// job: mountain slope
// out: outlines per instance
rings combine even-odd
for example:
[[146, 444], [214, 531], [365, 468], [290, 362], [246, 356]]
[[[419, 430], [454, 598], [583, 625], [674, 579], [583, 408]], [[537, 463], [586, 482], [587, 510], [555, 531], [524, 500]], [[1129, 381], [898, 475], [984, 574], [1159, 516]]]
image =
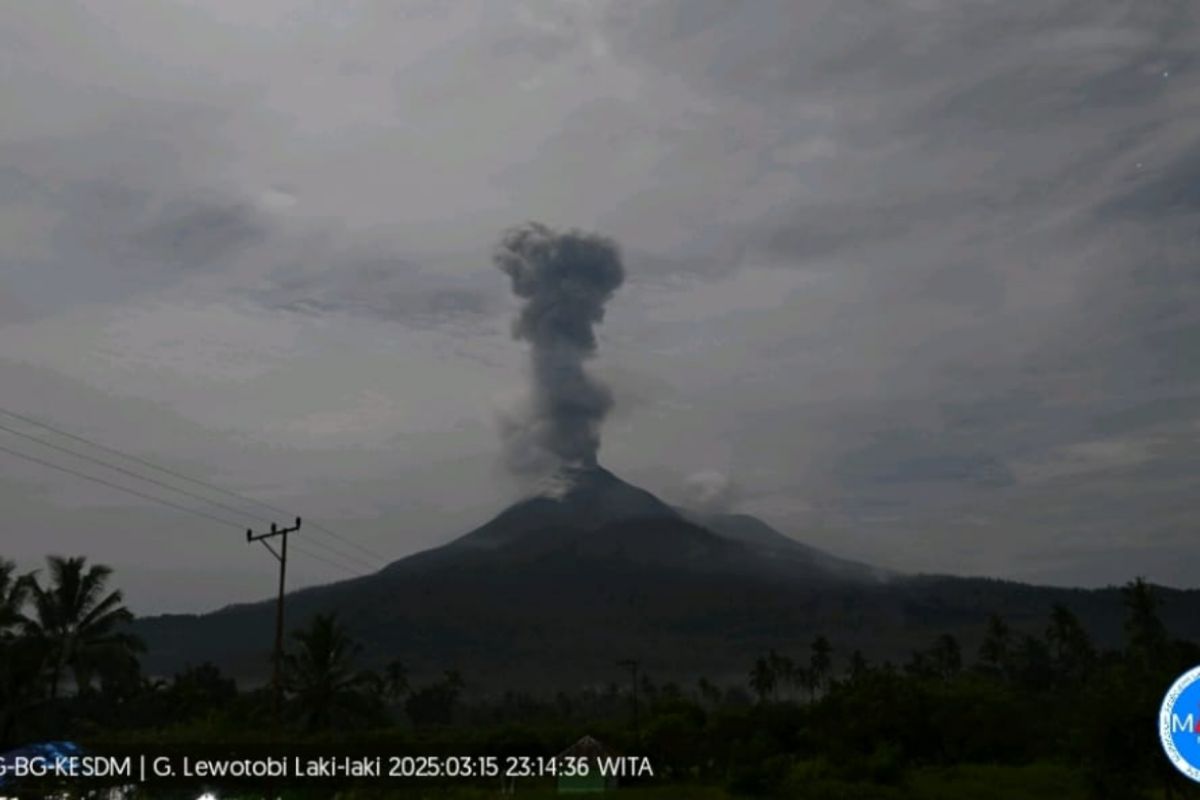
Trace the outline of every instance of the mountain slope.
[[679, 513], [647, 491], [626, 483], [601, 466], [586, 468], [563, 468], [543, 481], [535, 494], [509, 507], [487, 523], [453, 542], [451, 547], [494, 549], [513, 543], [531, 531], [554, 527], [593, 528], [615, 521], [634, 519], [679, 519]]
[[868, 581], [884, 580], [896, 576], [886, 570], [837, 557], [787, 536], [756, 517], [746, 514], [709, 514], [681, 509], [676, 509], [687, 519], [729, 540], [741, 543], [777, 558], [795, 560], [806, 563], [817, 571], [849, 580]]
[[[677, 510], [601, 469], [559, 474], [539, 495], [515, 504], [484, 525], [445, 546], [404, 558], [369, 576], [291, 593], [287, 602], [288, 628], [298, 627], [315, 613], [335, 611], [362, 643], [367, 667], [399, 657], [418, 678], [458, 667], [474, 690], [569, 687], [612, 680], [614, 659], [636, 656], [656, 679], [690, 679], [702, 674], [714, 679], [742, 681], [751, 659], [770, 648], [801, 654], [818, 632], [827, 635], [842, 654], [856, 647], [871, 657], [899, 658], [943, 632], [958, 634], [971, 654], [990, 612], [1000, 612], [1016, 629], [1041, 629], [1054, 602], [1070, 606], [1103, 643], [1120, 637], [1120, 596], [1116, 590], [1085, 592], [994, 581], [930, 576], [881, 579], [871, 568], [841, 560], [782, 535], [754, 518], [734, 515], [713, 518]], [[136, 630], [147, 642], [146, 666], [158, 675], [207, 660], [248, 681], [265, 679], [273, 624], [272, 602], [233, 606], [205, 615], [176, 615], [137, 620]], [[1200, 635], [1200, 592], [1164, 592], [1164, 618], [1175, 635]]]

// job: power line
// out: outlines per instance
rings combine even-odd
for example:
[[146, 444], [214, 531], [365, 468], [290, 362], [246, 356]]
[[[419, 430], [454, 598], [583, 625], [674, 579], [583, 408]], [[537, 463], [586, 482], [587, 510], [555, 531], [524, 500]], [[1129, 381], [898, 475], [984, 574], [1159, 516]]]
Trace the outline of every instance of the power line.
[[0, 445], [0, 451], [54, 469], [119, 490], [142, 498], [214, 521], [218, 523], [240, 529], [244, 527], [241, 523], [233, 522], [206, 512], [185, 506], [148, 494], [48, 461]]
[[[214, 506], [237, 515], [270, 524], [273, 520], [220, 502], [183, 488], [178, 487], [109, 462], [50, 442], [26, 432], [20, 431], [0, 424], [0, 430], [29, 440], [44, 446], [69, 455], [162, 487]], [[344, 553], [318, 540], [311, 543], [335, 555], [369, 570], [376, 566], [351, 553]]]
[[[187, 513], [191, 514], [244, 531], [244, 526], [240, 523], [228, 520], [201, 510], [195, 509], [91, 475], [0, 445], [0, 452], [87, 480]], [[363, 574], [345, 565], [333, 562], [299, 546], [297, 549], [314, 559], [357, 576]]]
[[22, 437], [63, 453], [73, 456], [148, 482], [202, 501], [231, 512], [237, 515], [269, 523], [271, 520], [265, 518], [202, 496], [185, 489], [178, 488], [167, 483], [132, 471], [98, 458], [93, 457], [46, 441], [28, 433], [19, 431], [0, 424], [0, 430], [15, 435]]
[[[156, 464], [134, 455], [69, 432], [43, 421], [0, 407], [0, 412], [16, 419], [129, 460], [151, 469], [194, 484], [270, 511], [276, 514], [291, 516], [291, 512], [270, 504], [223, 488]], [[386, 563], [389, 559], [370, 549], [318, 523], [310, 521], [309, 526], [354, 548], [381, 563]]]
[[[239, 500], [259, 506], [276, 514], [291, 515], [289, 511], [253, 498], [223, 488], [158, 465], [132, 454], [113, 448], [53, 426], [46, 422], [0, 407], [0, 412], [11, 417], [130, 460], [149, 468]], [[388, 562], [387, 558], [341, 535], [318, 523], [310, 522], [310, 526], [357, 549], [380, 562]]]
[[352, 540], [341, 535], [318, 522], [312, 521], [310, 526], [357, 549], [380, 562], [386, 564], [391, 560]]
[[[330, 560], [308, 549], [298, 542], [292, 544], [298, 551], [313, 559], [341, 570], [354, 577], [361, 577], [365, 575], [370, 574], [370, 570], [365, 572], [358, 568]], [[311, 539], [309, 543], [314, 543]]]
[[[361, 569], [371, 572], [375, 571], [379, 568], [378, 564], [368, 562], [363, 558], [352, 553], [341, 550], [320, 539], [310, 538], [306, 540], [311, 545], [322, 549], [327, 553], [343, 559]], [[301, 552], [305, 552], [302, 546], [297, 543], [297, 547]]]

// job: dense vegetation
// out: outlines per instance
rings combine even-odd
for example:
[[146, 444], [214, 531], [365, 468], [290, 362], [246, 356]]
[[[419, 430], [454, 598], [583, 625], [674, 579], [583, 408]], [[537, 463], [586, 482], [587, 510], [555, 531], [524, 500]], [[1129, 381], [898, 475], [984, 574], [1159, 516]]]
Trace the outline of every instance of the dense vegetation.
[[[448, 667], [438, 679], [412, 686], [400, 661], [378, 670], [360, 670], [361, 650], [335, 615], [319, 615], [291, 635], [283, 672], [285, 693], [281, 729], [275, 729], [270, 688], [242, 689], [209, 663], [192, 666], [165, 680], [142, 675], [119, 591], [108, 591], [109, 569], [77, 559], [50, 558], [46, 574], [16, 575], [10, 562], [0, 563], [0, 749], [46, 739], [110, 742], [288, 742], [467, 753], [553, 755], [587, 732], [620, 752], [650, 756], [656, 777], [622, 790], [632, 796], [843, 798], [1040, 797], [1132, 798], [1197, 796], [1196, 789], [1165, 760], [1154, 733], [1161, 695], [1178, 674], [1200, 662], [1200, 646], [1172, 638], [1159, 616], [1155, 590], [1140, 579], [1124, 587], [1124, 643], [1119, 649], [1099, 650], [1070, 608], [1056, 604], [1040, 634], [1018, 633], [994, 615], [978, 652], [965, 652], [953, 635], [941, 635], [900, 663], [870, 663], [860, 652], [839, 650], [836, 632], [814, 638], [804, 652], [769, 651], [747, 666], [743, 685], [721, 686], [703, 677], [688, 686], [640, 674], [635, 687], [614, 662], [612, 683], [544, 696], [526, 692], [471, 694], [471, 677]], [[480, 798], [495, 787], [461, 785], [452, 791]], [[367, 787], [350, 796], [393, 796]], [[531, 783], [522, 795], [546, 790]]]

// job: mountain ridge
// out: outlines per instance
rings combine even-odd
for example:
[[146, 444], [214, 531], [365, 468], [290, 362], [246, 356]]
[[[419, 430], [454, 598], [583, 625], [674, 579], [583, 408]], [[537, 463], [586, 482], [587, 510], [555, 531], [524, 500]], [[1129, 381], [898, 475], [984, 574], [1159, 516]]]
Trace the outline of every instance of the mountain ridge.
[[[815, 634], [826, 634], [840, 650], [859, 649], [872, 658], [898, 658], [942, 633], [959, 635], [966, 651], [976, 643], [991, 613], [1001, 613], [1016, 629], [1042, 627], [1054, 602], [1069, 604], [1100, 642], [1120, 637], [1121, 597], [1117, 590], [1070, 590], [983, 579], [898, 575], [839, 558], [788, 537], [749, 514], [710, 515], [676, 508], [599, 467], [566, 471], [473, 530], [444, 545], [404, 557], [367, 576], [291, 592], [287, 598], [287, 627], [295, 630], [317, 613], [337, 613], [363, 645], [367, 667], [398, 657], [418, 676], [458, 667], [478, 690], [567, 688], [610, 679], [614, 658], [638, 657], [655, 675], [687, 680], [700, 674], [740, 681], [750, 661], [768, 649], [806, 648]], [[139, 618], [133, 628], [147, 641], [146, 667], [156, 675], [210, 660], [243, 681], [261, 681], [267, 673], [274, 603], [267, 601], [229, 606], [207, 614]], [[1200, 592], [1164, 592], [1164, 619], [1176, 628], [1200, 635]]]

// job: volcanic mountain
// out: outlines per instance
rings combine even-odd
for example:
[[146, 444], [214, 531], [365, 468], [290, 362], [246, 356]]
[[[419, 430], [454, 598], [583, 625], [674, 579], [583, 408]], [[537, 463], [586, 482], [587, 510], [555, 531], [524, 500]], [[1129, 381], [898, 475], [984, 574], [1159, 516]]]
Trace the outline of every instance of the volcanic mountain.
[[[286, 604], [290, 629], [319, 612], [336, 612], [364, 646], [364, 659], [373, 666], [398, 657], [418, 676], [456, 667], [476, 689], [569, 687], [614, 679], [614, 660], [635, 656], [652, 675], [682, 679], [707, 677], [742, 681], [752, 659], [770, 648], [799, 652], [820, 632], [844, 653], [857, 648], [874, 657], [897, 657], [943, 633], [956, 633], [970, 646], [993, 610], [1018, 627], [1042, 626], [1053, 602], [1073, 608], [1103, 642], [1115, 639], [1120, 632], [1120, 596], [1115, 590], [1065, 590], [980, 579], [898, 575], [830, 555], [785, 535], [750, 515], [712, 515], [676, 508], [598, 466], [561, 469], [532, 494], [450, 544], [406, 557], [369, 576], [290, 593]], [[146, 666], [157, 675], [209, 660], [249, 682], [265, 677], [275, 604], [269, 601], [227, 607], [205, 615], [171, 615], [140, 619], [135, 626], [147, 644]], [[1164, 614], [1174, 634], [1200, 634], [1200, 593], [1166, 591]]]
[[496, 564], [520, 565], [570, 557], [583, 566], [595, 561], [617, 561], [695, 573], [722, 574], [734, 573], [779, 578], [787, 577], [826, 580], [836, 577], [870, 581], [884, 574], [858, 563], [841, 560], [791, 539], [749, 515], [709, 515], [671, 507], [646, 490], [630, 485], [600, 466], [564, 468], [547, 478], [533, 495], [513, 505], [487, 523], [428, 556], [458, 561], [484, 558]]

